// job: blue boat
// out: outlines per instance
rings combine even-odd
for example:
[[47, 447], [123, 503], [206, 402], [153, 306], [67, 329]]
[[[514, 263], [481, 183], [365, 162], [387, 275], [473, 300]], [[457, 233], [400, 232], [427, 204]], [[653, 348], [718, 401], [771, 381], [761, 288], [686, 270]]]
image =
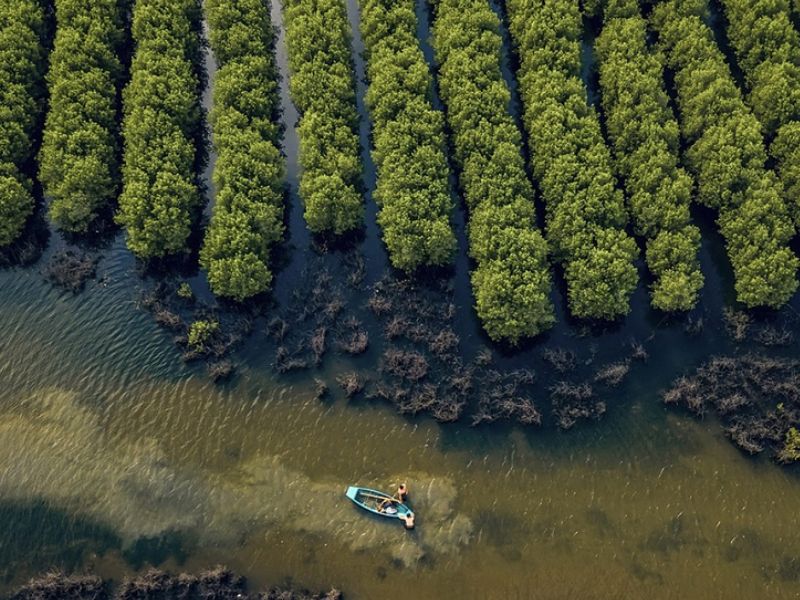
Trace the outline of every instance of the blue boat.
[[384, 492], [367, 488], [353, 486], [349, 486], [346, 491], [346, 496], [358, 506], [376, 515], [389, 518], [397, 518], [404, 522], [407, 529], [412, 529], [414, 526], [414, 513], [407, 505], [401, 502], [396, 498]]

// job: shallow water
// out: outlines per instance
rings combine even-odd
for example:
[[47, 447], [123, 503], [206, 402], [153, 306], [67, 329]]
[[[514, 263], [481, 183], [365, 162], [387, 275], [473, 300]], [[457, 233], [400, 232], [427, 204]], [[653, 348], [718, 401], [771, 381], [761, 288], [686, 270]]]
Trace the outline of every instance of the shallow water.
[[[189, 569], [224, 562], [259, 585], [292, 576], [310, 586], [340, 585], [352, 598], [401, 597], [391, 590], [412, 590], [416, 598], [613, 597], [793, 597], [800, 592], [800, 539], [796, 509], [800, 495], [797, 474], [743, 456], [708, 423], [698, 422], [661, 409], [655, 375], [634, 378], [621, 390], [607, 419], [566, 434], [548, 428], [530, 431], [514, 427], [468, 428], [397, 416], [386, 406], [314, 401], [311, 382], [284, 383], [273, 378], [264, 364], [253, 360], [229, 387], [214, 387], [199, 372], [177, 364], [171, 343], [131, 301], [130, 262], [111, 258], [103, 266], [108, 280], [77, 297], [53, 291], [34, 270], [0, 274], [4, 337], [0, 343], [0, 515], [18, 522], [1, 536], [0, 567], [8, 584], [51, 565], [92, 566], [106, 576], [119, 576], [149, 561]], [[387, 488], [400, 479], [408, 479], [419, 524], [415, 532], [369, 518], [350, 505], [342, 493], [349, 482]], [[337, 371], [332, 364], [321, 375]]]
[[[706, 212], [696, 216], [704, 226], [703, 269], [708, 281], [695, 316], [706, 324], [700, 337], [686, 336], [683, 322], [670, 322], [648, 308], [645, 282], [635, 294], [633, 314], [621, 324], [595, 332], [565, 318], [562, 289], [553, 291], [560, 325], [519, 352], [492, 349], [498, 369], [535, 368], [539, 375], [536, 401], [546, 418], [544, 427], [440, 425], [425, 417], [400, 417], [389, 406], [343, 399], [332, 381], [345, 369], [374, 369], [379, 325], [363, 309], [361, 292], [353, 298], [376, 347], [358, 360], [330, 357], [317, 369], [280, 379], [271, 368], [272, 352], [262, 323], [236, 357], [239, 371], [230, 384], [212, 385], [201, 367], [183, 365], [171, 340], [135, 302], [143, 282], [119, 235], [104, 253], [97, 280], [80, 296], [62, 292], [44, 282], [39, 266], [0, 272], [0, 538], [0, 579], [4, 590], [49, 567], [92, 568], [105, 577], [120, 578], [149, 564], [194, 571], [222, 562], [246, 576], [254, 588], [292, 578], [307, 587], [340, 586], [351, 599], [398, 598], [793, 598], [800, 595], [799, 473], [744, 456], [725, 439], [714, 420], [696, 421], [662, 406], [660, 394], [672, 379], [713, 354], [740, 350], [724, 332], [720, 311], [731, 296], [730, 270]], [[579, 378], [627, 354], [632, 338], [645, 343], [650, 356], [619, 389], [603, 392], [610, 410], [601, 422], [582, 423], [568, 433], [557, 431], [547, 411], [547, 384], [556, 377], [540, 358], [543, 347], [566, 347], [577, 353]], [[288, 258], [275, 278], [277, 310], [286, 306], [313, 258], [297, 194], [296, 118], [283, 82], [282, 95], [290, 195]], [[354, 483], [387, 489], [407, 479], [419, 526], [413, 533], [362, 514], [343, 497], [346, 485]], [[470, 358], [487, 344], [472, 310], [463, 245], [463, 215], [457, 217], [463, 251], [452, 277], [462, 353]], [[366, 258], [366, 284], [375, 283], [388, 269], [375, 222], [375, 209], [368, 197], [367, 232], [357, 251]], [[335, 391], [328, 401], [314, 399], [314, 376], [327, 380]], [[797, 330], [798, 299], [775, 320]], [[365, 186], [375, 186], [371, 164], [365, 159]], [[280, 37], [276, 52], [285, 77], [285, 49]], [[334, 252], [320, 259], [334, 265], [342, 256]], [[361, 131], [364, 148], [369, 142], [366, 120]], [[349, 17], [357, 20], [356, 3], [351, 0]], [[780, 353], [797, 354], [796, 343]]]

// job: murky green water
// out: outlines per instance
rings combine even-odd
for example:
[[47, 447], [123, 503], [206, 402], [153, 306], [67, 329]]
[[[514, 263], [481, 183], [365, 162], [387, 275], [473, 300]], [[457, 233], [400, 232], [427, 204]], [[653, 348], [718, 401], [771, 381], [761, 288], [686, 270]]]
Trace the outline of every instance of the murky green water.
[[[193, 570], [224, 562], [258, 587], [291, 578], [310, 588], [342, 587], [350, 599], [541, 598], [794, 598], [800, 596], [800, 479], [797, 472], [743, 456], [722, 435], [714, 420], [699, 422], [663, 408], [659, 395], [672, 379], [712, 354], [737, 350], [721, 326], [720, 308], [731, 294], [729, 272], [718, 238], [705, 226], [702, 262], [708, 282], [695, 317], [705, 319], [705, 333], [695, 338], [648, 309], [645, 286], [636, 293], [634, 313], [622, 325], [591, 333], [567, 321], [561, 292], [554, 293], [560, 326], [514, 356], [494, 353], [499, 368], [533, 367], [541, 374], [537, 402], [547, 418], [545, 427], [528, 429], [501, 424], [472, 429], [465, 424], [441, 426], [429, 419], [400, 417], [388, 406], [334, 396], [325, 402], [314, 399], [314, 376], [332, 382], [346, 368], [372, 369], [376, 350], [352, 363], [333, 356], [315, 370], [279, 380], [270, 366], [275, 348], [265, 343], [264, 322], [237, 357], [239, 372], [230, 385], [214, 386], [201, 367], [181, 365], [171, 340], [136, 303], [138, 286], [145, 285], [120, 236], [104, 252], [97, 280], [78, 296], [52, 289], [39, 272], [40, 265], [0, 273], [0, 592], [48, 568], [90, 569], [116, 579], [148, 565]], [[650, 356], [617, 391], [605, 395], [610, 409], [604, 420], [559, 433], [547, 416], [545, 346], [570, 347], [590, 370], [625, 353], [632, 338], [646, 343]], [[344, 499], [344, 487], [353, 483], [389, 489], [400, 480], [408, 480], [419, 527], [413, 532], [365, 516]], [[280, 307], [302, 281], [309, 245], [297, 197], [292, 195], [288, 259], [277, 275], [274, 294]], [[452, 277], [458, 316], [454, 324], [465, 355], [474, 355], [485, 343], [470, 306], [467, 260], [462, 252]], [[358, 250], [366, 260], [367, 286], [381, 277], [387, 265], [370, 203], [365, 238]], [[296, 116], [282, 86], [289, 181], [296, 189]], [[374, 173], [366, 159], [366, 186], [374, 185]], [[285, 47], [278, 41], [279, 62], [285, 73]], [[374, 346], [378, 327], [365, 316]], [[797, 297], [784, 316], [797, 316]], [[349, 4], [351, 21], [359, 18], [355, 2]], [[463, 214], [457, 217], [463, 247]], [[796, 344], [780, 352], [796, 355]], [[202, 292], [202, 276], [192, 282]]]
[[[52, 565], [91, 566], [104, 575], [117, 577], [149, 561], [190, 570], [223, 561], [258, 585], [294, 576], [308, 586], [340, 585], [354, 598], [487, 598], [642, 597], [665, 598], [796, 597], [800, 592], [799, 478], [764, 461], [746, 459], [708, 424], [663, 411], [649, 375], [631, 382], [616, 401], [626, 406], [601, 422], [570, 433], [502, 428], [472, 429], [398, 417], [385, 406], [314, 401], [311, 385], [281, 383], [270, 376], [265, 364], [252, 357], [234, 384], [219, 389], [194, 370], [178, 366], [170, 340], [131, 304], [131, 263], [107, 259], [104, 283], [77, 297], [52, 290], [34, 270], [1, 273], [0, 311], [4, 330], [0, 347], [0, 514], [9, 524], [0, 535], [0, 568], [7, 584]], [[408, 479], [419, 524], [416, 532], [365, 517], [343, 497], [344, 486], [353, 482], [387, 488], [400, 479]]]

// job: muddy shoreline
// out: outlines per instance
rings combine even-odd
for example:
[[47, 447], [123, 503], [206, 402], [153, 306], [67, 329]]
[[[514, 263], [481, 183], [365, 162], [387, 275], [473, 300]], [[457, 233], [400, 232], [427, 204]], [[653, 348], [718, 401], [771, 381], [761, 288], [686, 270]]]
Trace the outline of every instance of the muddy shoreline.
[[176, 575], [155, 569], [148, 570], [138, 576], [116, 583], [91, 574], [69, 575], [59, 572], [51, 572], [33, 579], [8, 596], [8, 600], [200, 600], [341, 600], [345, 597], [335, 588], [325, 592], [314, 592], [297, 587], [289, 583], [284, 586], [277, 586], [261, 591], [248, 590], [246, 579], [223, 567], [216, 568], [196, 574], [181, 573]]

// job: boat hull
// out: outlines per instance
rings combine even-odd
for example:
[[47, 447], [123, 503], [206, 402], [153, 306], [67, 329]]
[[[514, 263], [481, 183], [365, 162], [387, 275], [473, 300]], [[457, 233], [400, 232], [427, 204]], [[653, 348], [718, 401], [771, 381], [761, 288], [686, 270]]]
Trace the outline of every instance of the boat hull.
[[398, 510], [394, 513], [389, 513], [381, 511], [377, 508], [384, 499], [392, 499], [390, 495], [380, 491], [361, 487], [351, 486], [346, 489], [346, 495], [354, 504], [367, 511], [378, 516], [395, 519], [405, 520], [407, 515], [413, 516], [413, 512], [406, 504], [396, 501], [392, 502], [392, 506]]

